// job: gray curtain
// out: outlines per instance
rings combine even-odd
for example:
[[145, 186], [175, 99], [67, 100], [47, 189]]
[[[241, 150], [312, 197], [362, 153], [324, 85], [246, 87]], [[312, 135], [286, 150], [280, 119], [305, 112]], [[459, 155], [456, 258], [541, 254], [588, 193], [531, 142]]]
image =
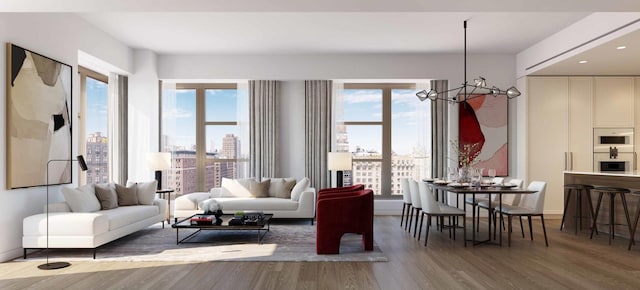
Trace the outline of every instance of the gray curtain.
[[[128, 96], [128, 77], [112, 73], [109, 76], [109, 86], [110, 96], [108, 102], [110, 118], [111, 123], [108, 130], [108, 135], [110, 140], [108, 143], [109, 157], [111, 166], [110, 169], [110, 176], [111, 180], [117, 183], [124, 184], [128, 178]], [[118, 136], [112, 139], [111, 136]]]
[[[448, 101], [438, 99], [437, 101], [433, 102], [431, 107], [432, 127], [432, 177], [447, 178], [447, 171], [448, 163], [447, 154], [449, 146], [448, 125]], [[439, 92], [448, 90], [448, 80], [432, 80], [430, 83], [432, 89], [434, 89]]]
[[307, 80], [305, 84], [305, 174], [310, 180], [313, 187], [320, 189], [329, 187], [329, 178], [327, 166], [327, 156], [331, 147], [332, 125], [332, 81], [328, 80]]
[[250, 80], [249, 85], [249, 134], [250, 168], [249, 174], [256, 178], [267, 177], [279, 177], [279, 163], [277, 146], [278, 144], [278, 117], [279, 113], [277, 101], [279, 92], [279, 82], [270, 80]]

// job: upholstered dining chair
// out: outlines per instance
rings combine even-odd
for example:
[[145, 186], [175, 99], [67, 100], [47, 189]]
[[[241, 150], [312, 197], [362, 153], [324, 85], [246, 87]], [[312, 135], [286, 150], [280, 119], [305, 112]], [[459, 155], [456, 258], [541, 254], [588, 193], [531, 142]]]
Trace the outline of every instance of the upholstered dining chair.
[[415, 209], [415, 218], [414, 233], [414, 237], [416, 237], [418, 218], [419, 218], [422, 206], [420, 197], [419, 190], [418, 182], [412, 179], [409, 179], [409, 183], [412, 203], [409, 224], [409, 231], [410, 233], [414, 214]]
[[[420, 231], [418, 234], [418, 241], [420, 238], [425, 214], [427, 217], [426, 233], [425, 238], [425, 246], [427, 245], [432, 217], [434, 216], [440, 218], [439, 226], [444, 228], [444, 217], [462, 217], [462, 225], [464, 245], [466, 248], [466, 227], [465, 210], [450, 206], [437, 202], [429, 187], [423, 187], [427, 190], [420, 190], [420, 198], [422, 206], [422, 211], [420, 223]], [[449, 234], [451, 238], [451, 232], [453, 229], [453, 237], [455, 241], [455, 230], [458, 228], [455, 222], [451, 225], [449, 225]]]
[[[471, 205], [473, 211], [476, 211], [476, 217], [478, 217], [475, 222], [477, 223], [476, 230], [479, 231], [479, 224], [480, 208], [487, 209], [490, 215], [492, 213], [490, 209], [493, 208], [489, 206], [489, 199], [487, 194], [479, 194], [474, 197], [473, 196], [469, 196], [465, 198], [465, 203]], [[493, 184], [502, 184], [505, 178], [501, 177], [495, 177], [491, 180]], [[495, 195], [494, 200], [495, 202]]]
[[548, 248], [548, 242], [544, 220], [543, 212], [546, 187], [546, 182], [540, 181], [533, 181], [529, 184], [528, 189], [536, 192], [532, 194], [524, 194], [522, 195], [518, 205], [504, 205], [500, 208], [495, 208], [496, 211], [507, 216], [508, 245], [510, 246], [512, 229], [512, 219], [515, 215], [520, 217], [525, 216], [528, 218], [531, 240], [533, 240], [532, 221], [532, 216], [540, 216], [545, 240], [545, 244]]
[[[403, 200], [403, 204], [400, 227], [401, 226], [402, 227], [404, 221], [405, 230], [407, 229], [408, 219], [410, 217], [409, 212], [412, 206], [411, 197], [410, 187], [408, 178], [401, 178], [400, 181], [402, 189]], [[405, 218], [406, 215], [406, 220]]]

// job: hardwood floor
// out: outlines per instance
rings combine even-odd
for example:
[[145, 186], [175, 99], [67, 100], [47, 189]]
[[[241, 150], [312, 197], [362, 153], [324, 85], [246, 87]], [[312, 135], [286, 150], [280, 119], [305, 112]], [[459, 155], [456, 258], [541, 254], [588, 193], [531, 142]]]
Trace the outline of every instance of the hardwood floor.
[[[450, 240], [446, 232], [439, 233], [432, 228], [428, 246], [424, 248], [424, 229], [422, 240], [418, 241], [399, 227], [399, 216], [380, 216], [375, 218], [375, 242], [389, 258], [388, 262], [214, 262], [200, 263], [150, 262], [74, 262], [71, 267], [59, 270], [45, 271], [37, 269], [38, 262], [14, 262], [0, 263], [0, 289], [544, 289], [640, 289], [640, 244], [627, 251], [628, 239], [616, 238], [610, 247], [607, 243], [607, 234], [602, 234], [589, 241], [589, 230], [584, 230], [575, 237], [572, 231], [559, 231], [559, 220], [546, 220], [550, 247], [545, 247], [539, 219], [534, 219], [534, 242], [520, 237], [519, 227], [515, 226], [511, 249], [506, 246], [506, 232], [504, 246], [486, 245], [463, 247], [460, 231], [457, 240]], [[486, 224], [481, 224], [481, 229], [486, 230]]]

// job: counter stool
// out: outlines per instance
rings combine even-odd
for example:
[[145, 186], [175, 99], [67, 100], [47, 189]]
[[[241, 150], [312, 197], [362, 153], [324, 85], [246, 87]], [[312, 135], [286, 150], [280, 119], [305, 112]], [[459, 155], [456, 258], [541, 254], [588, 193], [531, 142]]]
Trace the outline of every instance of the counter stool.
[[594, 211], [592, 202], [591, 197], [591, 190], [595, 188], [591, 185], [585, 184], [565, 184], [564, 188], [567, 195], [567, 198], [565, 202], [563, 214], [560, 229], [562, 231], [565, 221], [567, 211], [570, 201], [573, 192], [575, 195], [575, 203], [576, 205], [574, 214], [575, 220], [575, 233], [577, 236], [578, 230], [578, 219], [580, 219], [579, 226], [582, 231], [582, 219], [587, 216], [583, 216], [582, 209], [582, 197], [584, 193], [586, 195], [587, 203], [588, 204], [590, 217], [593, 218], [594, 216]]
[[590, 239], [592, 239], [594, 231], [598, 230], [597, 229], [597, 220], [602, 200], [604, 194], [608, 195], [610, 201], [609, 224], [609, 244], [611, 244], [611, 240], [614, 239], [615, 231], [615, 218], [614, 203], [616, 195], [620, 195], [621, 200], [624, 210], [630, 235], [632, 234], [630, 218], [627, 205], [625, 194], [630, 193], [630, 190], [625, 188], [611, 187], [595, 187], [592, 191], [599, 194], [592, 226], [591, 232]]
[[[631, 250], [631, 247], [634, 242], [635, 235], [636, 229], [640, 215], [640, 200], [639, 200], [634, 217], [634, 221], [631, 227], [631, 232], [630, 239], [628, 247], [628, 250]], [[636, 191], [631, 194], [640, 197], [640, 191]]]

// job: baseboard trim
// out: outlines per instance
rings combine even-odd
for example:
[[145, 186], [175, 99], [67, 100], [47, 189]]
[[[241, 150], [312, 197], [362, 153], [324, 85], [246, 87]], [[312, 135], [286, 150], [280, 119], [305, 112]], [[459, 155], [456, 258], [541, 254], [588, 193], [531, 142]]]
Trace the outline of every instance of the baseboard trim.
[[21, 248], [16, 248], [18, 249], [14, 249], [1, 253], [0, 254], [0, 262], [5, 262], [9, 261], [22, 257], [23, 253], [23, 249]]

